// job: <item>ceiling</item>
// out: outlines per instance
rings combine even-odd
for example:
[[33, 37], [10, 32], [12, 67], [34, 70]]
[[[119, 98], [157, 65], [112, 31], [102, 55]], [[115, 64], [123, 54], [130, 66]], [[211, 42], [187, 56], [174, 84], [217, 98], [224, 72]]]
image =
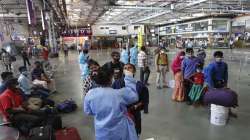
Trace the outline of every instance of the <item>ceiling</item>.
[[[33, 0], [35, 5], [36, 9], [41, 9], [43, 6], [43, 1], [45, 1], [47, 6], [55, 13], [56, 22], [63, 25], [67, 24], [73, 26], [84, 26], [96, 24], [120, 24], [124, 25], [133, 24], [164, 24], [183, 20], [207, 15], [216, 14], [230, 13], [237, 14], [250, 14], [250, 0]], [[4, 19], [27, 19], [27, 12], [25, 0], [0, 0], [0, 17], [4, 17]], [[37, 17], [40, 18], [40, 10], [37, 10]]]
[[[26, 19], [27, 21], [27, 15], [26, 0], [0, 0], [0, 16], [2, 20], [0, 21], [2, 21], [4, 17], [5, 20], [14, 19]], [[34, 6], [37, 8], [41, 5], [40, 4], [39, 0], [33, 0], [35, 4]]]
[[233, 13], [239, 14], [244, 13], [250, 13], [250, 0], [118, 0], [115, 6], [110, 6], [108, 10], [99, 18], [96, 24], [164, 24], [192, 18], [199, 17], [212, 14]]

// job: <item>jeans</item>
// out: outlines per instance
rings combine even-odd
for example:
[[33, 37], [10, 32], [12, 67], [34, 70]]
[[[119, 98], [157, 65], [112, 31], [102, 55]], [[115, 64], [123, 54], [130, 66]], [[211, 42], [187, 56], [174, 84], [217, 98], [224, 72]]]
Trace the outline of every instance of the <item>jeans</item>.
[[162, 82], [163, 86], [167, 86], [166, 78], [166, 74], [168, 67], [167, 65], [159, 65], [159, 72], [157, 72], [156, 84], [157, 88], [159, 86], [161, 86], [161, 84], [160, 80], [162, 79]]
[[144, 84], [148, 84], [149, 74], [150, 76], [150, 70], [148, 66], [146, 67], [140, 67], [140, 81], [144, 83]]

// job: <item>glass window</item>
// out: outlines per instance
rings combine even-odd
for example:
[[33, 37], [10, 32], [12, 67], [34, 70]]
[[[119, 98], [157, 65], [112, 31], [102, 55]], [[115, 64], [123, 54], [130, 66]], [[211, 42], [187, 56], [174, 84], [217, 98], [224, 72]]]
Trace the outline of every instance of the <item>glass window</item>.
[[213, 30], [222, 31], [227, 31], [227, 20], [213, 20], [212, 23], [212, 28]]
[[208, 29], [208, 21], [206, 21], [202, 22], [192, 23], [192, 28], [193, 26], [194, 31], [207, 31]]

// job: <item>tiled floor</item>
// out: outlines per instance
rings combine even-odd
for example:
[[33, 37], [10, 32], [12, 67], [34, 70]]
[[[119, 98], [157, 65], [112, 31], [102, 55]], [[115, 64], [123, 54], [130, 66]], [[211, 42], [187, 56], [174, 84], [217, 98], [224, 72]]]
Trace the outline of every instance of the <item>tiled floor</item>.
[[[149, 86], [150, 94], [150, 99], [149, 114], [142, 117], [142, 133], [141, 140], [148, 138], [155, 138], [155, 140], [220, 140], [224, 139], [229, 140], [246, 140], [250, 139], [249, 129], [250, 131], [250, 109], [249, 105], [250, 97], [250, 53], [247, 53], [248, 50], [239, 51], [223, 50], [225, 53], [225, 61], [227, 61], [229, 65], [229, 86], [239, 94], [239, 106], [236, 110], [238, 117], [237, 119], [231, 118], [229, 122], [226, 126], [220, 127], [209, 124], [209, 117], [207, 108], [188, 106], [184, 103], [178, 103], [171, 101], [172, 89], [166, 89], [160, 90], [156, 89], [154, 82], [155, 82], [156, 75], [153, 68], [150, 77], [150, 81], [151, 85]], [[78, 61], [77, 62], [78, 54], [75, 52], [71, 52], [68, 58], [64, 58], [63, 55], [58, 59], [53, 60], [56, 65], [58, 66], [56, 76], [58, 93], [54, 95], [54, 99], [58, 101], [70, 98], [76, 100], [79, 105], [79, 107], [77, 111], [73, 113], [63, 115], [64, 126], [73, 126], [77, 127], [83, 140], [94, 140], [94, 134], [93, 119], [90, 117], [83, 114], [82, 107], [82, 95], [80, 75]], [[90, 55], [93, 59], [98, 60], [102, 64], [110, 60], [110, 51], [95, 51], [90, 51]], [[211, 57], [213, 50], [207, 50], [208, 58], [208, 62]], [[172, 80], [172, 73], [168, 73], [168, 80]], [[169, 56], [172, 58], [175, 52], [173, 49]]]

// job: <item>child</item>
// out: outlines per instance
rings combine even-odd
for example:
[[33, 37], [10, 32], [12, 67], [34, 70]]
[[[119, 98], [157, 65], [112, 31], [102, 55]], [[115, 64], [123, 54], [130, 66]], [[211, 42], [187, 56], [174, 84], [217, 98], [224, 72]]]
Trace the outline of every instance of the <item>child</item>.
[[188, 95], [191, 101], [191, 103], [195, 103], [195, 102], [199, 101], [200, 98], [203, 92], [204, 88], [203, 86], [204, 82], [204, 74], [202, 73], [202, 69], [203, 67], [201, 63], [199, 63], [198, 65], [197, 63], [196, 69], [196, 73], [189, 79], [191, 80], [193, 84], [191, 89]]

